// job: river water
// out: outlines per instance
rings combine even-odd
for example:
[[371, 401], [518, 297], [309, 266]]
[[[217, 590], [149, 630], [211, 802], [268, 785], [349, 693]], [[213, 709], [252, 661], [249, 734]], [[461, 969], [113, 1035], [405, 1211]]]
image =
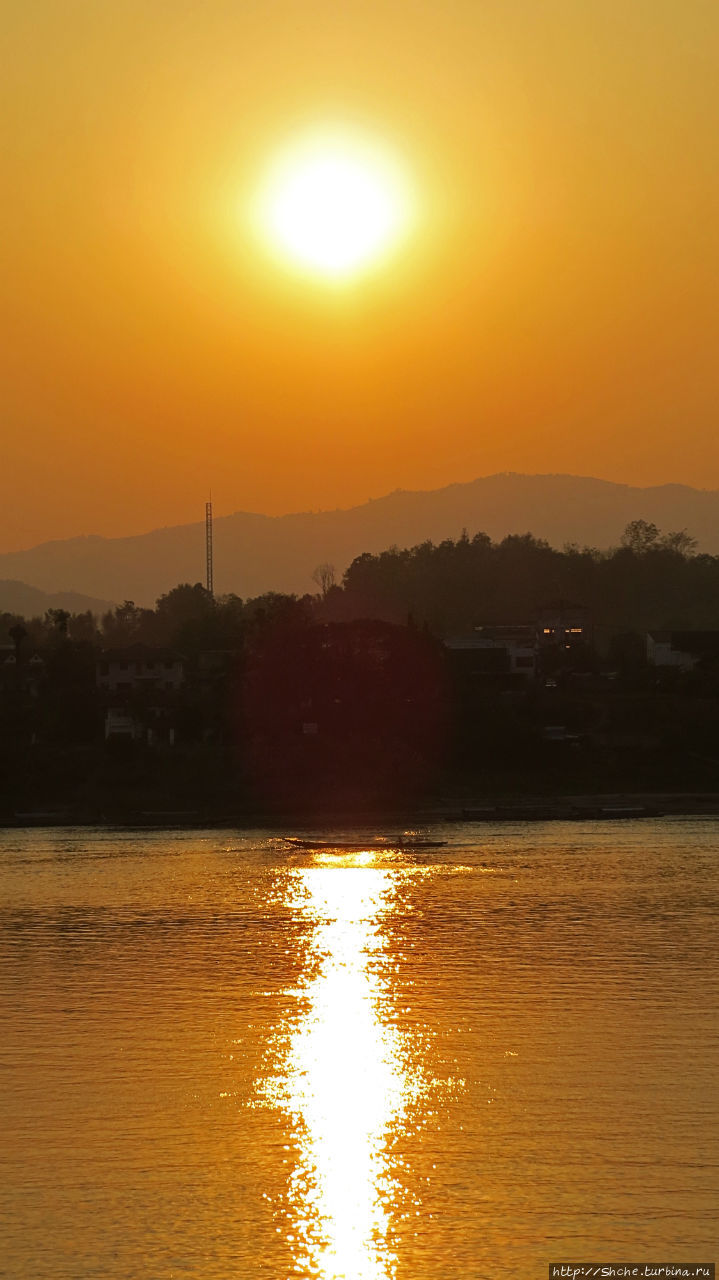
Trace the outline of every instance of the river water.
[[716, 987], [719, 822], [674, 819], [596, 824], [453, 825], [431, 832], [447, 846], [415, 853], [302, 854], [268, 831], [11, 830], [0, 833], [1, 1175], [2, 1276], [18, 1280], [167, 1280], [186, 1276], [204, 1280], [489, 1280], [545, 1278], [549, 1261], [707, 1261], [716, 1258], [719, 1214], [719, 1019]]

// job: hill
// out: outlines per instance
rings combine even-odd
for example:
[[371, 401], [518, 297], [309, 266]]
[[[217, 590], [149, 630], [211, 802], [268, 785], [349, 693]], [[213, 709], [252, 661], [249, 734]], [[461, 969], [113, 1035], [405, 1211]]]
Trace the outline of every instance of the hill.
[[[530, 532], [559, 548], [569, 541], [601, 547], [616, 545], [627, 522], [639, 518], [656, 523], [664, 531], [686, 528], [698, 541], [700, 551], [719, 554], [719, 492], [671, 484], [644, 489], [585, 477], [562, 475], [526, 475], [507, 473], [424, 492], [399, 491], [347, 510], [299, 513], [276, 517], [240, 512], [215, 520], [215, 585], [217, 593], [235, 592], [245, 598], [270, 590], [303, 593], [316, 590], [310, 575], [321, 561], [335, 564], [338, 578], [354, 557], [364, 552], [377, 552], [394, 544], [404, 546], [458, 536], [464, 527], [472, 535], [481, 530], [498, 540], [510, 533]], [[72, 591], [118, 601], [128, 598], [146, 606], [179, 582], [204, 578], [204, 521], [125, 538], [84, 537], [45, 543], [27, 550], [0, 555], [0, 574], [52, 593]]]
[[100, 615], [113, 607], [113, 602], [103, 599], [98, 599], [75, 592], [68, 591], [49, 594], [25, 583], [12, 580], [0, 580], [0, 612], [16, 614], [26, 618], [43, 616], [48, 609], [62, 609], [72, 613], [83, 613], [89, 610], [94, 614]]

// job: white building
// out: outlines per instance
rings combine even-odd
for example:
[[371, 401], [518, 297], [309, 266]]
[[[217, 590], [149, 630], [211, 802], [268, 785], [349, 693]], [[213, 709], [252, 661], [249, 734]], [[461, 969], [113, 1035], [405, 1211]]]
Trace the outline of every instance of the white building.
[[719, 631], [680, 631], [658, 630], [647, 633], [647, 659], [650, 664], [659, 667], [669, 667], [685, 671], [691, 671], [705, 658], [719, 658]]
[[[484, 652], [488, 659], [487, 669], [499, 671], [503, 668], [509, 674], [522, 676], [527, 679], [532, 679], [536, 676], [537, 660], [536, 646], [532, 627], [520, 625], [478, 627], [466, 634], [450, 637], [445, 642], [447, 648], [454, 651]], [[495, 657], [499, 659], [501, 655], [507, 655], [500, 663], [492, 663], [491, 659]]]
[[170, 692], [179, 689], [185, 682], [184, 662], [178, 655], [169, 650], [157, 649], [141, 645], [135, 645], [127, 648], [104, 651], [98, 660], [96, 667], [96, 682], [99, 689], [114, 693], [142, 689]]

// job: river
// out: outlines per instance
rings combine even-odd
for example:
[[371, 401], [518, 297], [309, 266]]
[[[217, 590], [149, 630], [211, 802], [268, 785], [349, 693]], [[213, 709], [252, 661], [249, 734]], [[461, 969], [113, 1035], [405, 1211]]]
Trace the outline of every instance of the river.
[[445, 847], [409, 852], [305, 853], [285, 847], [279, 831], [7, 830], [0, 833], [1, 1151], [2, 1276], [12, 1280], [235, 1280], [527, 1280], [546, 1277], [548, 1261], [710, 1261], [715, 1259], [719, 1213], [719, 1132], [717, 960], [719, 821], [659, 819], [602, 823], [464, 824], [432, 829]]

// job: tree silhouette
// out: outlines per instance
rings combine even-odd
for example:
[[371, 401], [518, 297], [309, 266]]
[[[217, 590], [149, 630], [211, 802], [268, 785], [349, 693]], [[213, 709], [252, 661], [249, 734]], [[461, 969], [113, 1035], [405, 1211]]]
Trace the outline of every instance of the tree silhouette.
[[690, 535], [686, 529], [670, 532], [662, 536], [661, 541], [661, 548], [675, 552], [685, 557], [691, 556], [695, 553], [697, 546], [697, 540]]
[[20, 623], [15, 623], [9, 630], [9, 635], [13, 642], [15, 649], [15, 655], [16, 663], [20, 665], [22, 645], [28, 634], [26, 627]]
[[320, 588], [322, 597], [326, 598], [329, 592], [336, 582], [335, 567], [332, 563], [322, 563], [314, 569], [312, 576], [312, 581], [316, 583]]
[[638, 554], [643, 554], [659, 544], [659, 529], [655, 524], [642, 519], [638, 519], [628, 523], [621, 537], [621, 546]]
[[69, 611], [59, 608], [52, 608], [46, 611], [45, 617], [47, 622], [53, 629], [56, 636], [63, 639], [67, 637], [68, 626], [71, 616]]

